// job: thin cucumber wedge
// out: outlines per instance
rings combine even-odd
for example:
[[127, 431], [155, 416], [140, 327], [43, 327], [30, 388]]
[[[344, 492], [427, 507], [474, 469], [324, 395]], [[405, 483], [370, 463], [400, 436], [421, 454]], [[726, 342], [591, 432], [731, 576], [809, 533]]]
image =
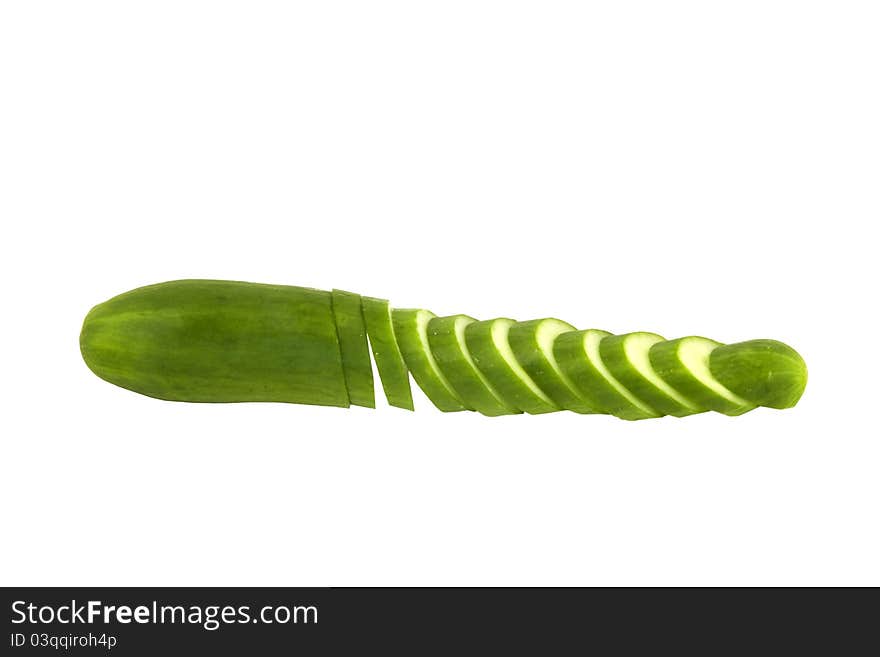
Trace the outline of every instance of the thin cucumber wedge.
[[760, 339], [717, 347], [709, 356], [710, 372], [725, 386], [754, 405], [780, 409], [793, 407], [803, 394], [807, 381], [807, 369], [803, 358], [791, 347], [775, 340]]
[[690, 336], [674, 340], [658, 342], [651, 346], [649, 354], [651, 364], [655, 372], [674, 389], [699, 406], [731, 416], [736, 416], [753, 409], [754, 405], [730, 390], [714, 377], [709, 366], [710, 354], [722, 344], [700, 336]]
[[574, 331], [559, 335], [554, 344], [554, 354], [562, 370], [588, 401], [591, 407], [602, 413], [612, 414], [619, 418], [627, 420], [636, 420], [659, 417], [660, 413], [633, 394], [618, 381], [605, 365], [600, 355], [600, 344], [610, 333], [594, 329]]
[[385, 395], [389, 405], [408, 410], [414, 410], [408, 370], [395, 338], [391, 309], [387, 300], [370, 297], [362, 297], [361, 302], [363, 317], [373, 355]]
[[80, 337], [81, 354], [89, 368], [102, 379], [142, 394], [166, 400], [196, 402], [283, 402], [348, 407], [349, 403], [330, 293], [307, 288], [212, 280], [178, 280], [135, 289], [94, 307], [85, 318]]
[[341, 290], [334, 289], [331, 293], [333, 311], [337, 329], [346, 384], [351, 404], [375, 409], [375, 397], [371, 358], [361, 307], [361, 297], [357, 294]]
[[446, 412], [469, 410], [454, 390], [434, 359], [428, 339], [427, 328], [430, 321], [436, 316], [429, 311], [418, 309], [393, 309], [392, 314], [395, 335], [401, 352], [409, 370], [424, 393], [439, 410]]
[[508, 335], [511, 326], [515, 324], [514, 320], [506, 318], [474, 322], [467, 326], [465, 333], [466, 345], [476, 365], [508, 405], [530, 414], [540, 414], [561, 410], [532, 379], [519, 363], [509, 344]]
[[465, 335], [467, 326], [475, 322], [474, 318], [464, 315], [457, 315], [445, 317], [435, 317], [428, 323], [428, 336], [430, 347], [439, 368], [443, 372], [451, 386], [466, 405], [487, 416], [495, 416], [517, 414], [519, 410], [505, 403], [500, 395], [475, 364], [466, 344]]
[[578, 329], [564, 321], [553, 318], [546, 318], [514, 323], [510, 328], [508, 337], [511, 348], [516, 358], [539, 388], [560, 408], [584, 414], [596, 412], [561, 369], [553, 352], [553, 345], [558, 335]]
[[603, 338], [600, 344], [600, 355], [607, 368], [622, 385], [638, 398], [643, 400], [650, 406], [663, 414], [681, 417], [708, 410], [699, 406], [666, 383], [653, 369], [650, 362], [649, 351], [654, 344], [664, 341], [663, 337], [656, 334], [645, 332], [636, 332], [623, 335], [614, 335]]

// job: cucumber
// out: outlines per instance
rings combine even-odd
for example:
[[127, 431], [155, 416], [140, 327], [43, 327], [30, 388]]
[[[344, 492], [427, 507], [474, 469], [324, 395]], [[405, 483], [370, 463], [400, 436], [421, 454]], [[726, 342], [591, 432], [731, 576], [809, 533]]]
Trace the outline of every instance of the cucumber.
[[710, 355], [721, 344], [712, 340], [697, 336], [692, 336], [669, 341], [657, 342], [651, 346], [649, 355], [652, 367], [661, 378], [700, 407], [733, 416], [739, 415], [752, 409], [754, 405], [730, 390], [711, 374], [709, 363]]
[[438, 366], [452, 387], [465, 404], [483, 414], [489, 416], [515, 414], [519, 411], [505, 403], [499, 394], [475, 364], [466, 344], [465, 335], [467, 326], [475, 322], [474, 318], [464, 315], [432, 318], [428, 325], [428, 336], [430, 347]]
[[709, 355], [710, 372], [725, 386], [754, 405], [780, 409], [793, 407], [803, 394], [807, 381], [807, 369], [803, 358], [791, 347], [775, 340], [759, 339], [718, 347]]
[[371, 348], [384, 392], [389, 405], [412, 411], [414, 409], [408, 371], [394, 334], [391, 309], [387, 300], [370, 297], [361, 297], [363, 316]]
[[655, 372], [650, 362], [649, 351], [654, 344], [664, 341], [663, 337], [653, 333], [643, 332], [636, 332], [623, 335], [607, 336], [601, 340], [599, 348], [601, 358], [607, 368], [621, 384], [635, 396], [660, 413], [680, 417], [706, 411], [672, 387]]
[[332, 306], [340, 345], [343, 367], [350, 404], [375, 409], [374, 384], [370, 354], [362, 312], [360, 295], [335, 289], [331, 293]]
[[530, 414], [540, 414], [560, 410], [549, 397], [531, 378], [516, 358], [508, 341], [508, 332], [515, 321], [507, 318], [474, 322], [467, 327], [465, 333], [466, 344], [476, 365], [486, 378], [492, 383], [507, 405]]
[[93, 308], [86, 317], [80, 337], [80, 349], [87, 366], [100, 378], [144, 395], [172, 401], [207, 402], [269, 401], [347, 407], [349, 402], [329, 292], [306, 288], [211, 280], [180, 280], [139, 288], [113, 298]]
[[586, 399], [578, 391], [576, 387], [560, 368], [553, 352], [553, 346], [557, 336], [563, 333], [577, 330], [574, 326], [554, 318], [547, 318], [515, 323], [510, 328], [508, 339], [515, 357], [535, 383], [558, 407], [579, 413], [591, 413], [595, 412]]
[[600, 356], [600, 342], [612, 335], [607, 332], [594, 329], [564, 333], [558, 336], [554, 344], [554, 354], [562, 370], [589, 402], [590, 406], [602, 413], [611, 414], [626, 420], [635, 420], [659, 417], [659, 413], [624, 387], [608, 369]]
[[387, 301], [338, 290], [328, 292], [308, 288], [213, 280], [180, 280], [138, 288], [97, 305], [86, 316], [80, 335], [80, 350], [88, 367], [102, 379], [148, 396], [177, 401], [208, 402], [272, 401], [346, 407], [351, 404], [375, 407], [371, 351], [389, 404], [413, 410], [410, 373], [433, 404], [442, 411], [474, 410], [490, 416], [518, 413], [542, 414], [564, 409], [582, 413], [605, 413], [629, 420], [712, 411], [735, 416], [759, 406], [781, 409], [796, 405], [808, 382], [805, 362], [793, 348], [775, 340], [761, 339], [726, 345], [696, 335], [668, 341], [656, 334], [643, 332], [615, 335], [594, 329], [583, 331], [555, 318], [516, 322], [506, 317], [482, 322], [461, 314], [440, 318], [423, 309], [392, 309]]
[[394, 309], [391, 314], [397, 341], [407, 366], [419, 386], [434, 405], [441, 411], [451, 412], [468, 409], [453, 389], [443, 373], [439, 368], [430, 349], [427, 332], [429, 321], [436, 316], [429, 311], [418, 309]]

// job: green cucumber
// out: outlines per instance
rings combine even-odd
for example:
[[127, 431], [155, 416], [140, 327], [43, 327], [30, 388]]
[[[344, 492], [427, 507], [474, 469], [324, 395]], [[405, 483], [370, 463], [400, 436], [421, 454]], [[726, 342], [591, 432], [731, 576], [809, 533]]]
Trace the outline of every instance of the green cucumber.
[[80, 347], [85, 362], [96, 375], [123, 388], [165, 400], [200, 402], [270, 401], [348, 407], [349, 401], [329, 292], [306, 288], [211, 280], [180, 280], [139, 288], [113, 298], [93, 308], [86, 317], [80, 337]]
[[710, 372], [725, 386], [754, 405], [780, 409], [793, 407], [803, 394], [807, 381], [807, 369], [803, 358], [791, 347], [775, 340], [759, 339], [718, 347], [709, 355]]
[[414, 409], [408, 371], [394, 334], [391, 309], [387, 300], [370, 297], [361, 297], [363, 316], [371, 348], [384, 392], [389, 405], [413, 411]]
[[599, 349], [601, 358], [607, 368], [620, 383], [634, 395], [662, 414], [680, 417], [705, 411], [666, 382], [652, 368], [649, 355], [650, 348], [656, 343], [664, 341], [663, 337], [653, 333], [643, 332], [636, 332], [623, 335], [608, 336], [602, 339]]
[[752, 409], [754, 405], [730, 390], [711, 374], [709, 363], [711, 353], [721, 344], [712, 340], [697, 336], [691, 336], [669, 341], [657, 342], [651, 346], [649, 355], [651, 364], [656, 373], [672, 387], [701, 407], [731, 416], [739, 415]]
[[375, 398], [372, 365], [365, 326], [361, 308], [361, 297], [357, 294], [335, 289], [331, 293], [332, 304], [339, 342], [346, 384], [351, 404], [375, 409]]
[[508, 338], [515, 357], [537, 385], [558, 407], [579, 413], [594, 413], [593, 408], [561, 369], [553, 353], [553, 345], [558, 335], [577, 330], [574, 326], [554, 318], [541, 319], [519, 322], [511, 326]]
[[387, 301], [336, 290], [330, 292], [299, 287], [212, 280], [181, 280], [138, 288], [97, 305], [86, 315], [79, 339], [84, 361], [95, 374], [111, 383], [149, 396], [176, 401], [209, 402], [273, 401], [334, 406], [375, 406], [371, 351], [389, 404], [412, 410], [410, 373], [433, 404], [442, 411], [476, 410], [490, 416], [523, 412], [538, 414], [564, 409], [610, 414], [629, 420], [672, 415], [683, 416], [710, 410], [736, 416], [758, 406], [786, 409], [797, 404], [807, 384], [807, 365], [794, 349], [774, 340], [755, 340], [727, 345], [696, 336], [667, 341], [657, 334], [641, 332], [615, 336], [599, 330], [579, 331], [561, 320], [549, 318], [518, 323], [506, 317], [483, 322], [462, 315], [440, 318], [425, 310], [394, 310]]
[[614, 415], [624, 420], [635, 420], [659, 417], [659, 413], [624, 387], [605, 365], [600, 355], [600, 343], [612, 334], [600, 330], [591, 329], [564, 333], [558, 336], [554, 344], [554, 354], [562, 370], [593, 407], [600, 412]]
[[453, 389], [443, 373], [438, 367], [430, 348], [427, 331], [428, 323], [436, 316], [429, 311], [418, 309], [393, 309], [392, 318], [396, 339], [408, 368], [419, 386], [434, 405], [441, 411], [448, 412], [467, 410], [465, 405]]
[[505, 403], [499, 394], [475, 364], [468, 349], [465, 339], [466, 327], [477, 320], [464, 314], [446, 317], [438, 317], [431, 319], [428, 325], [428, 337], [431, 350], [438, 366], [460, 398], [470, 407], [487, 416], [515, 414], [519, 411]]
[[515, 320], [504, 318], [497, 319], [474, 322], [467, 327], [465, 333], [466, 344], [475, 363], [484, 376], [489, 380], [504, 400], [507, 405], [530, 414], [540, 414], [560, 410], [541, 388], [534, 382], [516, 358], [509, 344], [508, 335], [511, 326], [515, 324]]

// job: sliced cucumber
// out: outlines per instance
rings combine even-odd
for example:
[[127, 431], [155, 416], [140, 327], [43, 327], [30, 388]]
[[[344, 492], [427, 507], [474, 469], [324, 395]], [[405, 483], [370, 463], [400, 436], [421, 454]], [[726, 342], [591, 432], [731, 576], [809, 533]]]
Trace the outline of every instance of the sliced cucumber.
[[395, 337], [390, 306], [387, 300], [369, 297], [361, 297], [361, 303], [364, 321], [370, 344], [383, 389], [388, 403], [392, 406], [412, 411], [414, 408], [409, 378], [409, 373]]
[[475, 322], [467, 326], [465, 333], [466, 344], [477, 367], [491, 383], [508, 405], [530, 414], [540, 414], [561, 410], [531, 378], [516, 358], [509, 344], [508, 335], [511, 326], [516, 323], [513, 319], [499, 318], [497, 319]]
[[708, 410], [698, 406], [664, 381], [653, 369], [650, 362], [649, 353], [651, 346], [665, 340], [661, 335], [645, 332], [636, 332], [623, 335], [616, 335], [603, 338], [600, 344], [600, 355], [606, 366], [616, 379], [634, 395], [662, 414], [681, 417]]
[[511, 326], [508, 338], [515, 357], [540, 389], [559, 407], [579, 413], [594, 413], [595, 411], [575, 386], [560, 368], [553, 351], [554, 342], [560, 334], [577, 330], [574, 326], [556, 318], [546, 318], [516, 323]]
[[730, 390], [711, 374], [709, 365], [710, 355], [721, 343], [698, 336], [691, 336], [669, 341], [657, 342], [651, 346], [649, 354], [651, 364], [655, 372], [672, 387], [699, 406], [727, 415], [736, 416], [751, 410], [755, 406]]
[[466, 406], [454, 390], [437, 364], [432, 354], [428, 340], [427, 327], [430, 321], [436, 316], [429, 311], [418, 309], [393, 309], [392, 314], [395, 335], [402, 354], [408, 368], [422, 390], [439, 410], [446, 412], [467, 410]]
[[807, 370], [804, 360], [794, 349], [778, 341], [766, 339], [759, 339], [718, 347], [710, 354], [709, 363], [711, 373], [724, 385], [736, 394], [757, 405], [780, 409], [794, 406], [802, 395], [807, 382]]
[[428, 325], [428, 337], [431, 350], [439, 368], [443, 372], [451, 386], [466, 405], [487, 416], [495, 416], [519, 413], [517, 409], [505, 403], [499, 394], [475, 364], [466, 344], [465, 335], [467, 326], [475, 322], [474, 318], [464, 315], [432, 318]]
[[371, 359], [361, 307], [361, 297], [357, 294], [335, 289], [331, 292], [333, 312], [340, 344], [341, 354], [346, 384], [351, 404], [375, 409], [375, 398]]
[[554, 344], [554, 354], [562, 370], [596, 411], [612, 414], [622, 419], [635, 420], [659, 417], [661, 414], [633, 394], [617, 380], [605, 365], [600, 355], [600, 342], [612, 334], [600, 330], [591, 329], [564, 333], [558, 336]]

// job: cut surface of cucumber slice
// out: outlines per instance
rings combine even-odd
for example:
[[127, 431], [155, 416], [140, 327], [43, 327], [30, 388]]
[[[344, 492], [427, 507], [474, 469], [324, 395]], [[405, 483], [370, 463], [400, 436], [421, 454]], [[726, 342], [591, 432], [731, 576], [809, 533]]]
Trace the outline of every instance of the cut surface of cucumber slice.
[[600, 342], [600, 355], [607, 368], [621, 384], [637, 397], [663, 414], [679, 417], [705, 411], [672, 387], [656, 373], [650, 363], [649, 352], [652, 345], [664, 341], [663, 337], [653, 333], [643, 332], [636, 332], [623, 335], [608, 336]]
[[361, 303], [364, 321], [370, 345], [385, 395], [389, 405], [412, 411], [414, 408], [409, 378], [409, 373], [395, 337], [390, 306], [387, 300], [369, 297], [361, 297]]
[[334, 289], [331, 293], [333, 311], [339, 340], [346, 384], [351, 404], [375, 409], [375, 398], [371, 359], [361, 307], [361, 295], [341, 290]]
[[807, 370], [803, 358], [793, 349], [784, 343], [767, 339], [759, 339], [717, 347], [710, 355], [709, 362], [711, 372], [720, 382], [732, 391], [755, 405], [780, 409], [793, 407], [802, 395], [807, 382]]
[[574, 326], [556, 318], [546, 318], [514, 323], [511, 327], [508, 338], [515, 357], [540, 389], [560, 408], [580, 413], [594, 413], [595, 411], [577, 389], [560, 367], [553, 352], [553, 346], [556, 339], [560, 334], [577, 330]]
[[739, 415], [752, 409], [754, 405], [730, 390], [714, 377], [709, 366], [710, 354], [722, 344], [700, 336], [690, 336], [669, 341], [658, 342], [651, 346], [649, 354], [651, 364], [656, 373], [667, 382], [670, 386], [701, 407], [732, 416]]
[[505, 403], [503, 399], [473, 361], [465, 340], [466, 328], [477, 320], [465, 315], [432, 318], [428, 325], [428, 339], [435, 361], [451, 386], [466, 405], [487, 416], [496, 416], [520, 413], [520, 411]]
[[618, 381], [605, 365], [600, 355], [600, 342], [611, 334], [605, 331], [589, 329], [560, 334], [556, 339], [554, 345], [554, 354], [561, 368], [594, 409], [627, 420], [635, 420], [659, 417], [660, 413], [632, 393]]
[[519, 362], [510, 346], [508, 339], [509, 329], [516, 321], [506, 318], [474, 322], [467, 326], [465, 333], [466, 344], [476, 365], [508, 405], [530, 414], [540, 414], [561, 410], [531, 378]]
[[392, 309], [392, 316], [395, 334], [400, 349], [407, 366], [421, 389], [438, 409], [445, 412], [468, 410], [466, 406], [456, 393], [437, 364], [431, 351], [427, 331], [428, 323], [436, 316], [429, 311], [421, 309]]

